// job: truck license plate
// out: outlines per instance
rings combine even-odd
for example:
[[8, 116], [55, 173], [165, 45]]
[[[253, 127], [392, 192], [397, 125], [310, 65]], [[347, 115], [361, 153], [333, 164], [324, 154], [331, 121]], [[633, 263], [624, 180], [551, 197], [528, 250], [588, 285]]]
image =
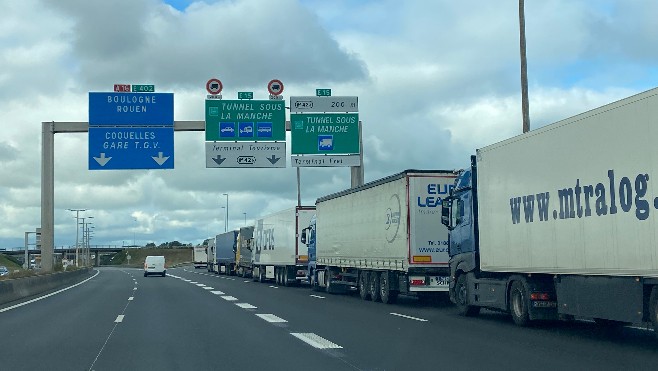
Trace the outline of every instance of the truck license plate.
[[449, 285], [449, 277], [447, 276], [434, 276], [430, 277], [430, 286], [437, 286], [448, 287]]

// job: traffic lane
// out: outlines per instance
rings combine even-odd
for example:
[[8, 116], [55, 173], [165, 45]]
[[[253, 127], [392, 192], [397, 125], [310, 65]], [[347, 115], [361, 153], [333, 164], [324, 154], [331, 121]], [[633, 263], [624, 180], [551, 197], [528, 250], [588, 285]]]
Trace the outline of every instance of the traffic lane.
[[3, 357], [3, 365], [10, 369], [41, 369], [58, 370], [87, 369], [104, 342], [111, 328], [110, 323], [123, 308], [128, 297], [132, 292], [134, 282], [129, 273], [121, 270], [101, 268], [96, 276], [88, 281], [70, 289], [0, 314], [0, 321], [2, 328], [0, 339], [0, 349], [12, 357]]
[[[187, 270], [185, 276], [196, 281], [215, 283], [228, 293], [265, 310], [265, 308], [280, 317], [289, 321], [291, 330], [296, 333], [311, 333], [341, 347], [346, 361], [360, 369], [405, 369], [411, 366], [435, 369], [437, 364], [431, 355], [433, 352], [422, 354], [415, 342], [415, 335], [425, 324], [420, 321], [391, 315], [384, 304], [370, 302], [362, 303], [349, 296], [331, 295], [312, 291], [306, 287], [279, 287], [270, 282], [263, 284], [233, 277], [217, 276]], [[409, 364], [409, 357], [413, 357], [413, 363]], [[380, 308], [379, 313], [372, 308]], [[415, 353], [423, 357], [414, 357]], [[436, 344], [434, 340], [430, 339], [431, 343]]]
[[[509, 316], [493, 312], [483, 311], [482, 318], [465, 318], [458, 315], [453, 305], [445, 304], [435, 306], [419, 305], [414, 298], [400, 297], [400, 304], [390, 305], [361, 301], [357, 295], [328, 295], [321, 293], [308, 294], [307, 288], [272, 288], [268, 285], [253, 283], [240, 286], [237, 282], [225, 279], [223, 283], [236, 289], [252, 287], [238, 293], [243, 297], [256, 303], [276, 303], [282, 315], [304, 321], [314, 321], [318, 332], [342, 345], [353, 343], [357, 348], [374, 343], [376, 339], [391, 341], [391, 335], [408, 341], [396, 341], [394, 349], [386, 348], [379, 354], [360, 354], [366, 365], [383, 367], [404, 366], [400, 359], [411, 357], [418, 363], [435, 366], [437, 361], [447, 361], [459, 368], [485, 367], [490, 364], [502, 368], [508, 367], [512, 358], [541, 369], [578, 367], [589, 368], [595, 365], [599, 369], [618, 369], [622, 367], [632, 367], [636, 369], [647, 369], [656, 363], [655, 344], [651, 332], [627, 328], [614, 332], [603, 330], [589, 323], [575, 322], [540, 323], [530, 328], [520, 328], [512, 324]], [[427, 322], [401, 317], [394, 320], [387, 318], [392, 313], [412, 316]], [[479, 350], [474, 356], [470, 351], [475, 344]], [[398, 323], [401, 327], [391, 328], [392, 323]], [[537, 358], [545, 360], [535, 366]], [[421, 322], [416, 325], [404, 321]], [[323, 300], [310, 295], [323, 296]], [[317, 299], [315, 304], [307, 298]], [[374, 324], [367, 324], [375, 318]]]
[[292, 364], [298, 365], [319, 363], [321, 370], [354, 370], [351, 366], [342, 360], [340, 353], [319, 351], [299, 341], [289, 332], [287, 323], [272, 323], [258, 317], [261, 312], [256, 309], [246, 309], [238, 306], [241, 302], [224, 299], [210, 282], [206, 285], [178, 280], [177, 269], [168, 269], [168, 277], [151, 277], [139, 279], [139, 293], [131, 303], [122, 322], [118, 324], [102, 353], [92, 368], [96, 370], [132, 369], [152, 369], [183, 370], [209, 368], [213, 369], [264, 368], [285, 369]]

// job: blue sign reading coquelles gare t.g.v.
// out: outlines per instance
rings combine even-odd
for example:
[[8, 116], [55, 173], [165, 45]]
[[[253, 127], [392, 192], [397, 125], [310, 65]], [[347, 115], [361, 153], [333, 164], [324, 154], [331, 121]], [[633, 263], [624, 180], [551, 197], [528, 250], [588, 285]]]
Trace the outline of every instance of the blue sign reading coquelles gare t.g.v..
[[104, 92], [89, 92], [89, 126], [96, 126], [108, 125], [117, 126], [141, 126], [146, 125], [169, 126], [173, 126], [174, 122], [173, 93], [126, 93]]

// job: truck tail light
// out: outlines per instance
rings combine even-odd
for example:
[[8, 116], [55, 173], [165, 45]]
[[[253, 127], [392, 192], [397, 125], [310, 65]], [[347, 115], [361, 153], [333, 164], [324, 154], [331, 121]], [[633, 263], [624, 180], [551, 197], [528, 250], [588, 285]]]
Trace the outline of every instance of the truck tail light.
[[547, 293], [538, 292], [534, 292], [530, 294], [530, 299], [534, 301], [550, 301], [551, 299], [549, 294]]
[[425, 285], [425, 283], [424, 279], [411, 279], [410, 281], [410, 285], [412, 286], [416, 286]]

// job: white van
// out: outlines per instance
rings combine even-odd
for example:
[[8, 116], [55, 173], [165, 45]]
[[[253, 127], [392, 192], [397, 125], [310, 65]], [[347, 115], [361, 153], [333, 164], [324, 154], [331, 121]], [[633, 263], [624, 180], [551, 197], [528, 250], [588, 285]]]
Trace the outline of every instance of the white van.
[[166, 274], [165, 257], [163, 256], [147, 256], [144, 263], [144, 278], [151, 274], [160, 275], [165, 278]]

